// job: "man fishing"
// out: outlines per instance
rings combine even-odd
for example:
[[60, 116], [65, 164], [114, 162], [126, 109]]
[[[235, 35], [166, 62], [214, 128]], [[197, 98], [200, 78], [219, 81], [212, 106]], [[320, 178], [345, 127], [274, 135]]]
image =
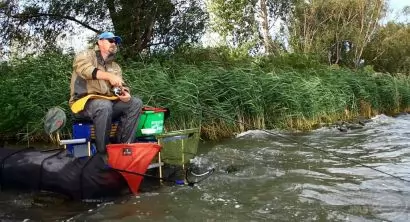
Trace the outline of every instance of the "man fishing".
[[106, 146], [109, 141], [109, 136], [113, 119], [119, 119], [116, 138], [118, 143], [132, 143], [135, 138], [135, 132], [137, 128], [139, 116], [143, 105], [141, 99], [131, 96], [130, 90], [124, 83], [120, 66], [114, 61], [121, 39], [119, 36], [115, 36], [112, 32], [102, 32], [98, 37], [94, 49], [89, 49], [81, 52], [76, 55], [73, 63], [73, 69], [70, 86], [71, 90], [69, 104], [71, 109], [75, 115], [84, 118], [92, 119], [95, 130], [95, 142], [98, 153], [106, 154]]

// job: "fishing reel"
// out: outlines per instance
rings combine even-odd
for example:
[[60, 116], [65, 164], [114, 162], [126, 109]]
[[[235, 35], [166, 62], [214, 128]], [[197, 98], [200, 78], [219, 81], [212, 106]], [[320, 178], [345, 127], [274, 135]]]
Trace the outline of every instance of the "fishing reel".
[[117, 96], [121, 96], [123, 94], [122, 91], [122, 87], [113, 87], [112, 90], [113, 94]]

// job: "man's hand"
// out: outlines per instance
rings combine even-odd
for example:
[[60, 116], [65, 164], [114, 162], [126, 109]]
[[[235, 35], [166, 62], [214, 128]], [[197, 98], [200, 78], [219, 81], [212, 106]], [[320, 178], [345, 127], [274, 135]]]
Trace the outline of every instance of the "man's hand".
[[123, 83], [122, 80], [122, 78], [112, 73], [106, 72], [99, 70], [98, 70], [96, 74], [96, 78], [99, 79], [105, 80], [109, 81], [112, 86], [117, 87], [121, 87]]
[[121, 94], [121, 95], [118, 96], [119, 99], [123, 102], [129, 102], [131, 98], [131, 96], [128, 91], [123, 90]]
[[122, 78], [116, 75], [112, 74], [110, 74], [109, 81], [111, 85], [115, 87], [119, 87], [122, 86]]

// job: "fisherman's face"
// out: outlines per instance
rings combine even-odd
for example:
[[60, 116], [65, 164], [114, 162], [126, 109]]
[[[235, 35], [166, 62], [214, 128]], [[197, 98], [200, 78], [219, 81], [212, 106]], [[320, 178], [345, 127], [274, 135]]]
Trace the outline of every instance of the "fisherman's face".
[[117, 49], [117, 45], [114, 39], [100, 39], [102, 40], [98, 40], [98, 44], [101, 52], [107, 53], [112, 55], [116, 53], [118, 48]]

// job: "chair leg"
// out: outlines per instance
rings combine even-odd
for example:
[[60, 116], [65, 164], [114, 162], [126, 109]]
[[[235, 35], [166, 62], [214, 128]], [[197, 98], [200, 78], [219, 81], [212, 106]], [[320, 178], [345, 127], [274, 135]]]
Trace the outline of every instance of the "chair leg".
[[[161, 156], [161, 152], [158, 152], [158, 157], [159, 171], [159, 177], [162, 178], [162, 167]], [[161, 184], [163, 182], [161, 178], [160, 180]]]
[[182, 162], [182, 169], [185, 170], [185, 163], [184, 148], [184, 144], [185, 146], [184, 141], [186, 140], [182, 140], [181, 143], [181, 150], [182, 158], [181, 156]]
[[88, 156], [91, 156], [91, 143], [89, 140], [87, 143], [87, 148]]

